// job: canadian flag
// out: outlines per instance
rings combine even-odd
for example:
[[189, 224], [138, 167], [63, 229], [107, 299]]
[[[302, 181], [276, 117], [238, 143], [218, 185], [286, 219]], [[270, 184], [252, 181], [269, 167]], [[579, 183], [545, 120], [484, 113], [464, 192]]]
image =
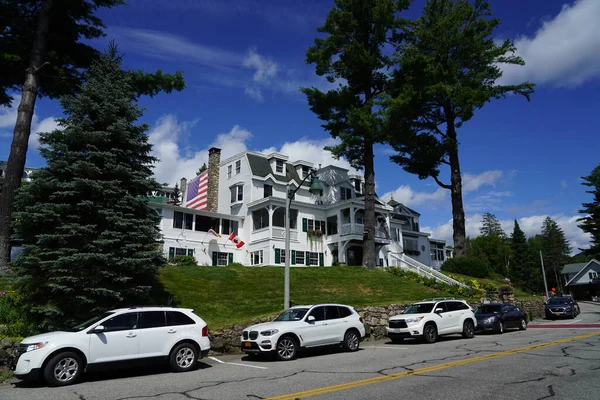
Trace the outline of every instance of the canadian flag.
[[244, 246], [245, 242], [244, 242], [237, 236], [235, 232], [232, 232], [228, 239], [232, 241], [236, 246], [238, 249]]

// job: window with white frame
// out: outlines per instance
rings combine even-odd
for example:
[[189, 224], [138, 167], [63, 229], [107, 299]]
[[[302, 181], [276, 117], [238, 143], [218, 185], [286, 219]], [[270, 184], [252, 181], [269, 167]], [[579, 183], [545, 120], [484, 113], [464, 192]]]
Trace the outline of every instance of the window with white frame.
[[281, 264], [285, 264], [286, 260], [286, 256], [285, 249], [281, 249], [280, 252], [280, 262]]
[[351, 190], [350, 188], [340, 187], [340, 196], [341, 200], [346, 200], [351, 199]]
[[414, 252], [418, 251], [418, 240], [419, 239], [406, 236], [404, 236], [403, 239], [403, 243], [404, 251], [410, 251]]
[[230, 188], [231, 192], [231, 203], [239, 202], [243, 201], [243, 185], [237, 185]]
[[436, 249], [432, 248], [431, 251], [431, 259], [434, 261], [443, 261], [445, 260], [444, 255], [444, 249]]
[[599, 275], [595, 272], [589, 272], [589, 276], [588, 274], [590, 280], [592, 280], [598, 276]]
[[284, 167], [284, 161], [282, 160], [276, 160], [276, 173], [283, 173]]
[[227, 169], [227, 177], [228, 179], [232, 177], [232, 165], [229, 165]]
[[323, 221], [308, 219], [307, 222], [307, 230], [310, 231], [318, 231], [325, 232], [325, 225], [324, 221]]
[[272, 185], [264, 184], [263, 189], [263, 196], [264, 198], [273, 196], [273, 187]]
[[309, 174], [310, 170], [308, 166], [302, 166], [302, 178], [304, 179]]
[[236, 171], [236, 175], [240, 174], [241, 170], [241, 160], [237, 160], [239, 161], [236, 161], [235, 165]]
[[296, 251], [295, 254], [295, 264], [300, 265], [304, 265], [305, 263], [305, 255], [304, 251]]
[[251, 259], [251, 265], [259, 265], [263, 264], [263, 250], [258, 250], [250, 253]]
[[319, 253], [313, 252], [311, 252], [307, 254], [309, 254], [309, 258], [310, 262], [309, 265], [312, 266], [314, 265], [317, 266], [319, 265]]

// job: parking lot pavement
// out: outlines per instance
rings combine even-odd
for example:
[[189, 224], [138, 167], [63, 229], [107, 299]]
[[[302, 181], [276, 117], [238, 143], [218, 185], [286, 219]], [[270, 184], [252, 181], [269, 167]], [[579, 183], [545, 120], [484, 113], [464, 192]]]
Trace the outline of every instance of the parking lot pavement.
[[[472, 339], [463, 339], [459, 335], [442, 338], [437, 344], [426, 344], [408, 340], [396, 346], [387, 340], [362, 342], [360, 352], [348, 353], [336, 348], [307, 351], [291, 362], [277, 362], [267, 358], [255, 360], [239, 354], [216, 356], [203, 359], [196, 371], [178, 374], [171, 373], [166, 366], [88, 374], [80, 384], [59, 388], [50, 388], [37, 384], [13, 382], [0, 388], [0, 400], [120, 400], [133, 399], [146, 400], [284, 398], [355, 399], [396, 399], [407, 394], [428, 398], [459, 399], [505, 399], [509, 398], [538, 399], [544, 398], [598, 400], [600, 382], [597, 378], [600, 355], [600, 329], [581, 329], [569, 324], [569, 320], [552, 321], [565, 329], [535, 329], [509, 331], [503, 334], [481, 334]], [[600, 318], [600, 307], [582, 304], [581, 321], [592, 323]], [[535, 321], [530, 325], [544, 325], [547, 321]]]

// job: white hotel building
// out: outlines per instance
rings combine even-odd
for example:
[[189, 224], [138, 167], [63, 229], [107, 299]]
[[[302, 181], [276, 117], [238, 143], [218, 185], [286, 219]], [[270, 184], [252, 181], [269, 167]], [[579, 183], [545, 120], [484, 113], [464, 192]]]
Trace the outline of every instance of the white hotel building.
[[[285, 214], [288, 185], [295, 189], [314, 166], [311, 162], [299, 160], [290, 161], [288, 156], [277, 153], [267, 155], [247, 151], [220, 161], [220, 149], [212, 147], [209, 151], [207, 201], [202, 203], [204, 210], [188, 208], [167, 203], [168, 193], [155, 196], [150, 203], [162, 217], [161, 226], [166, 256], [193, 255], [200, 265], [225, 265], [235, 262], [248, 266], [285, 265]], [[364, 177], [349, 174], [348, 169], [330, 165], [318, 169], [316, 173], [323, 187], [323, 196], [314, 196], [309, 193], [310, 178], [298, 190], [291, 204], [290, 265], [297, 266], [362, 265], [364, 205]], [[444, 241], [432, 239], [419, 229], [419, 213], [393, 200], [386, 203], [377, 197], [375, 208], [377, 224], [375, 238], [377, 265], [384, 266], [408, 264], [429, 266], [438, 269], [448, 255]], [[233, 231], [246, 244], [239, 249], [228, 238]], [[195, 197], [196, 193], [185, 196], [190, 186], [182, 179], [183, 199]], [[208, 232], [212, 228], [222, 236], [218, 237]]]

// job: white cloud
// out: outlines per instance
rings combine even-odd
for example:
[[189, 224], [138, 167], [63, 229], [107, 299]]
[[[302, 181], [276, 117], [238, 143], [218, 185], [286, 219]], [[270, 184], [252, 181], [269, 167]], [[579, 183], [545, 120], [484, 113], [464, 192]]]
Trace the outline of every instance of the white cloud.
[[[192, 178], [203, 163], [208, 163], [208, 149], [212, 147], [220, 148], [222, 160], [249, 149], [249, 143], [252, 138], [251, 132], [237, 125], [228, 132], [218, 134], [214, 140], [203, 149], [191, 149], [185, 146], [186, 139], [197, 121], [179, 122], [174, 115], [169, 114], [160, 118], [149, 131], [149, 139], [153, 146], [153, 155], [160, 158], [153, 173], [159, 182], [173, 185], [183, 177]], [[324, 147], [333, 145], [338, 142], [334, 139], [312, 140], [304, 138], [294, 142], [286, 142], [280, 148], [273, 147], [257, 151], [266, 154], [278, 152], [288, 155], [291, 161], [302, 160], [314, 163], [315, 167], [330, 165], [335, 165], [349, 169], [351, 173], [360, 173], [350, 167], [349, 163], [342, 159], [336, 161]]]
[[572, 5], [564, 4], [559, 14], [552, 19], [543, 21], [542, 25], [532, 37], [522, 36], [515, 40], [517, 52], [525, 61], [526, 66], [508, 65], [501, 65], [504, 75], [497, 83], [506, 84], [517, 83], [527, 80], [540, 84], [550, 83], [560, 86], [573, 87], [600, 76], [600, 19], [600, 0], [577, 0]]
[[[50, 132], [56, 129], [61, 129], [54, 117], [48, 117], [40, 120], [34, 109], [34, 114], [32, 119], [31, 132], [29, 140], [29, 148], [36, 151], [39, 147], [39, 134], [43, 132]], [[15, 95], [12, 104], [12, 108], [4, 107], [0, 108], [0, 137], [12, 137], [15, 124], [16, 123], [18, 106], [21, 100], [21, 95]]]
[[250, 48], [244, 60], [242, 65], [246, 68], [254, 69], [253, 82], [262, 83], [268, 82], [275, 78], [279, 70], [278, 64], [270, 58], [260, 55], [254, 48]]
[[250, 97], [260, 102], [264, 102], [264, 98], [262, 92], [262, 91], [259, 87], [255, 86], [249, 86], [251, 87], [247, 87], [244, 89], [244, 93], [248, 95]]
[[[578, 226], [577, 220], [581, 217], [580, 215], [568, 216], [561, 213], [549, 216], [556, 221], [563, 231], [566, 238], [570, 243], [572, 254], [578, 253], [580, 248], [584, 248], [589, 247], [591, 239], [590, 235], [582, 231]], [[532, 215], [534, 216], [524, 217], [517, 219], [520, 227], [528, 237], [541, 233], [542, 224], [544, 220], [549, 215]], [[423, 227], [422, 230], [431, 234], [433, 238], [446, 240], [447, 245], [453, 244], [453, 235], [452, 220], [433, 228], [429, 227]], [[470, 237], [475, 237], [479, 235], [479, 229], [481, 226], [482, 214], [477, 213], [466, 216], [465, 221], [466, 235]], [[500, 224], [508, 236], [512, 233], [514, 226], [514, 220], [500, 220]]]
[[463, 175], [462, 180], [462, 185], [463, 193], [466, 193], [478, 190], [481, 186], [495, 186], [496, 182], [503, 176], [503, 172], [500, 170], [491, 170], [489, 171], [485, 171], [479, 174], [473, 174], [467, 173]]
[[395, 200], [409, 207], [417, 206], [426, 203], [438, 203], [447, 200], [450, 192], [446, 189], [440, 188], [433, 192], [421, 192], [415, 191], [408, 185], [402, 185], [393, 191], [385, 193], [381, 198], [387, 201], [393, 196]]
[[562, 188], [567, 188], [568, 186], [568, 184], [566, 180], [562, 180], [560, 183]]

